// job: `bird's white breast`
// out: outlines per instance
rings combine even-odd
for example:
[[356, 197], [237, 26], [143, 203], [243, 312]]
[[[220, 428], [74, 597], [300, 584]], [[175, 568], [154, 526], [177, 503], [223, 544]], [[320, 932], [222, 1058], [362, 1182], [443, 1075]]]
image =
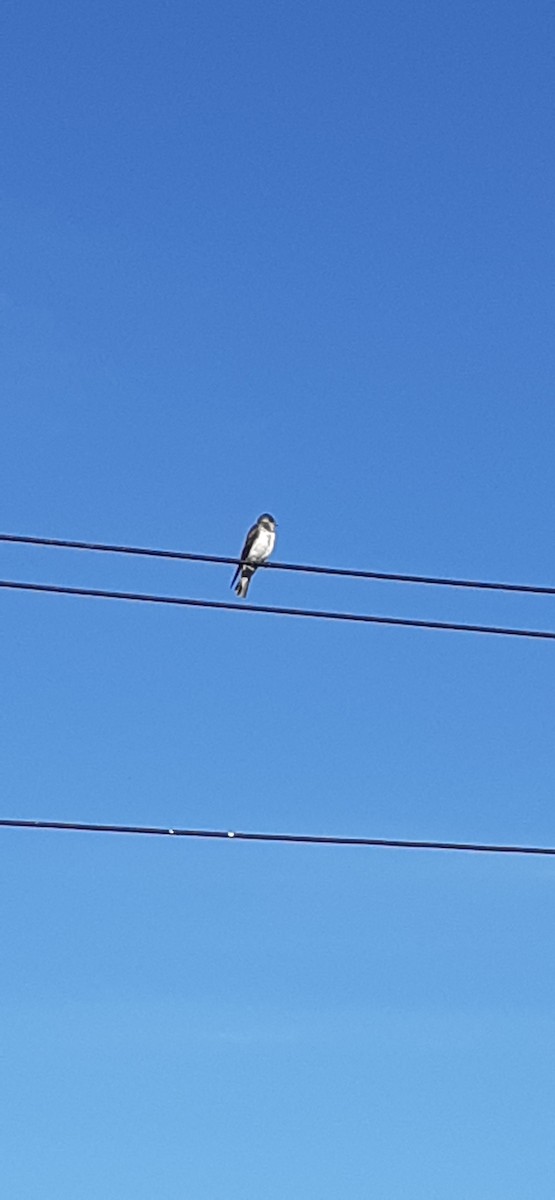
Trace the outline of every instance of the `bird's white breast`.
[[248, 560], [252, 562], [262, 562], [272, 553], [275, 543], [275, 532], [262, 528], [258, 532], [248, 555]]

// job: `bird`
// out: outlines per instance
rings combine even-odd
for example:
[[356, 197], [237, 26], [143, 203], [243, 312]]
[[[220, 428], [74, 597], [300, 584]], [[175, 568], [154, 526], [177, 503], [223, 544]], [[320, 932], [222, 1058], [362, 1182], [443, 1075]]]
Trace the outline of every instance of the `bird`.
[[242, 599], [246, 598], [251, 578], [258, 566], [267, 561], [274, 549], [276, 537], [276, 521], [269, 513], [263, 513], [248, 531], [241, 554], [241, 560], [235, 572], [230, 586], [235, 588], [237, 596]]

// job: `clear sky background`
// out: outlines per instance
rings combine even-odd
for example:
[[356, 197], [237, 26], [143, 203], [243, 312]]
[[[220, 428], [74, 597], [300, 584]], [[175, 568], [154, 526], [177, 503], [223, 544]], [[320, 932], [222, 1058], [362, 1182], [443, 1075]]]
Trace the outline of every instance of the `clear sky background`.
[[[278, 559], [368, 568], [553, 583], [554, 15], [548, 3], [326, 0], [52, 3], [10, 0], [4, 11], [1, 58], [2, 392], [0, 451], [3, 531], [155, 545], [224, 555], [238, 553], [247, 527], [265, 509], [279, 519]], [[0, 835], [2, 925], [0, 1158], [3, 1194], [11, 1200], [368, 1200], [552, 1200], [555, 1165], [554, 867], [550, 861], [404, 852], [192, 842], [14, 831]], [[550, 644], [4, 593], [0, 596], [2, 816], [398, 837], [555, 843], [553, 752], [553, 653]], [[252, 583], [252, 601], [451, 619], [555, 627], [549, 601], [319, 579], [267, 571]], [[0, 576], [228, 599], [231, 570], [2, 547]]]

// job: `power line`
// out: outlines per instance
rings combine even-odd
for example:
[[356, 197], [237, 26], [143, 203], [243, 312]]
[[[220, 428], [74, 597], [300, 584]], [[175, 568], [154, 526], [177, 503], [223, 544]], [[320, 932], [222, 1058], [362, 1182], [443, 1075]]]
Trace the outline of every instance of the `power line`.
[[506, 844], [356, 837], [329, 835], [234, 831], [219, 829], [175, 828], [152, 826], [18, 819], [0, 819], [0, 828], [12, 828], [91, 833], [175, 837], [194, 839], [229, 840], [252, 842], [306, 845], [320, 845], [422, 850], [434, 850], [450, 852], [483, 853], [514, 855], [555, 856], [555, 847]]
[[[521, 584], [397, 573], [293, 563], [269, 562], [260, 565], [265, 569], [314, 574], [328, 576], [389, 582], [504, 592], [516, 594], [555, 595], [555, 586]], [[36, 546], [78, 550], [214, 564], [239, 565], [241, 558], [123, 545], [0, 533], [0, 542]]]
[[209, 600], [144, 593], [128, 592], [9, 580], [0, 580], [0, 588], [46, 594], [64, 595], [97, 599], [107, 599], [182, 607], [265, 614], [386, 626], [427, 629], [454, 632], [460, 632], [541, 640], [555, 640], [555, 632], [544, 630], [473, 624], [322, 610], [316, 610], [279, 606]]

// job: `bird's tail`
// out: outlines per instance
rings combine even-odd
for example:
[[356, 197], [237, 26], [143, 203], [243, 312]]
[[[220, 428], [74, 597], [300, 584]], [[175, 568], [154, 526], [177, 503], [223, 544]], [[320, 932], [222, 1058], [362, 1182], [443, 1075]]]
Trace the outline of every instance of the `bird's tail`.
[[242, 599], [246, 598], [251, 579], [255, 569], [245, 564], [242, 566], [240, 576], [235, 589], [237, 596]]

